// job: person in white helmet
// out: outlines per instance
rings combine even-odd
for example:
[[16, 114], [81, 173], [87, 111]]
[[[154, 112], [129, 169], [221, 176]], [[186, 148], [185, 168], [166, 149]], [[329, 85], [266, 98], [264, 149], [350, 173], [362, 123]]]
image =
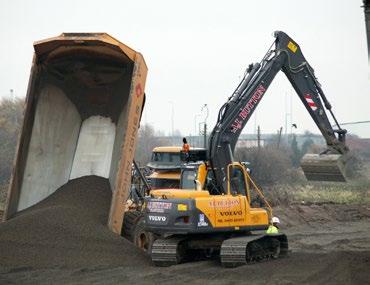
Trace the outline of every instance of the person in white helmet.
[[271, 223], [268, 229], [267, 228], [266, 234], [278, 234], [279, 232], [279, 227], [280, 221], [278, 217], [274, 217], [271, 219]]

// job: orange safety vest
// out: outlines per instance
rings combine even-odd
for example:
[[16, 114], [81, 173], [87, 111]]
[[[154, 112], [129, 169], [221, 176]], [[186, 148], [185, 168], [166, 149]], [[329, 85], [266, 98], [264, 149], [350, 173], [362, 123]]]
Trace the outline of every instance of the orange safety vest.
[[186, 153], [188, 153], [190, 149], [190, 148], [189, 144], [185, 143], [187, 144], [183, 144], [182, 151]]

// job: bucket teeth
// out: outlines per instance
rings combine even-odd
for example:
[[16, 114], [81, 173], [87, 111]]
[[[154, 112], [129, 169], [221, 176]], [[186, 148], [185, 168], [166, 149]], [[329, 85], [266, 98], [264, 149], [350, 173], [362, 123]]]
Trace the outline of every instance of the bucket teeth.
[[302, 158], [301, 165], [302, 169], [308, 181], [324, 181], [345, 182], [346, 180], [344, 173], [344, 163], [342, 155], [336, 154], [324, 154], [320, 155], [316, 154], [307, 154]]

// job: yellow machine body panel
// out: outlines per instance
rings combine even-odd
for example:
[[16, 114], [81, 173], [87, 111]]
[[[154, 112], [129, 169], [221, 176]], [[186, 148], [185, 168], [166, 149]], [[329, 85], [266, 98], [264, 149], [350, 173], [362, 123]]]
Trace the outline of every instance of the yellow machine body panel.
[[268, 212], [264, 209], [260, 208], [250, 208], [249, 204], [245, 196], [240, 195], [236, 196], [226, 195], [219, 195], [202, 198], [195, 198], [196, 207], [200, 212], [204, 213], [214, 228], [234, 227], [237, 231], [239, 227], [251, 226], [257, 226], [269, 224]]
[[147, 177], [147, 178], [152, 179], [163, 179], [176, 180], [180, 180], [180, 174], [181, 173], [172, 171], [173, 172], [168, 171], [166, 172], [154, 172], [148, 176]]
[[165, 197], [167, 199], [195, 199], [201, 197], [209, 197], [210, 195], [208, 191], [196, 191], [192, 190], [174, 189], [162, 189], [158, 190], [153, 190], [150, 192], [151, 196], [157, 198], [161, 198]]
[[199, 165], [197, 176], [197, 180], [199, 181], [202, 186], [203, 187], [206, 181], [207, 172], [207, 168], [206, 164], [202, 163], [204, 164]]
[[[217, 194], [208, 189], [208, 183], [212, 173], [205, 162], [186, 169], [182, 174], [181, 179], [188, 181], [186, 185], [190, 185], [194, 180], [194, 189], [163, 189], [153, 190], [150, 192], [153, 203], [166, 204], [168, 209], [173, 209], [169, 213], [163, 210], [161, 213], [165, 214], [165, 221], [170, 220], [169, 224], [174, 223], [174, 225], [169, 227], [169, 231], [173, 231], [177, 226], [181, 227], [183, 220], [192, 221], [197, 229], [192, 229], [192, 233], [208, 231], [212, 229], [219, 231], [229, 230], [234, 231], [247, 231], [250, 229], [263, 229], [268, 227], [271, 216], [271, 209], [268, 204], [268, 208], [252, 208], [251, 205], [250, 185], [253, 184], [254, 190], [259, 191], [251, 179], [244, 166], [239, 163], [230, 164], [227, 169], [227, 180], [228, 194]], [[154, 213], [159, 213], [156, 208], [151, 217], [152, 219], [156, 218]], [[149, 212], [154, 208], [152, 203], [149, 208]], [[263, 194], [259, 192], [260, 198], [264, 199]]]
[[172, 199], [191, 199], [195, 201], [196, 208], [207, 217], [213, 227], [217, 228], [234, 227], [237, 231], [239, 227], [252, 226], [260, 226], [269, 224], [269, 216], [267, 210], [260, 208], [251, 208], [246, 196], [240, 195], [232, 196], [234, 195], [210, 195], [208, 191], [200, 191], [176, 189], [168, 189], [164, 190], [152, 190], [151, 195], [156, 198], [166, 198], [163, 200]]

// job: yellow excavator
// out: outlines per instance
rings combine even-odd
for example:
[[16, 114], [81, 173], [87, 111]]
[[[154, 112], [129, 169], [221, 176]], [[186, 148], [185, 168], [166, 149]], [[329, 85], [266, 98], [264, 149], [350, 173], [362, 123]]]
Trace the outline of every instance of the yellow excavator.
[[[233, 267], [254, 261], [285, 256], [288, 251], [288, 239], [284, 233], [266, 235], [265, 231], [269, 226], [272, 215], [270, 207], [253, 207], [249, 185], [253, 183], [244, 164], [234, 161], [233, 154], [238, 137], [278, 72], [283, 70], [294, 89], [321, 132], [327, 143], [327, 150], [319, 155], [309, 155], [303, 158], [302, 168], [308, 180], [345, 181], [343, 166], [348, 149], [345, 143], [346, 130], [340, 127], [332, 111], [331, 106], [314, 74], [313, 70], [304, 57], [298, 44], [283, 32], [278, 31], [274, 33], [276, 40], [260, 63], [250, 65], [243, 79], [232, 95], [220, 110], [217, 122], [210, 136], [206, 160], [196, 163], [185, 164], [182, 171], [181, 184], [182, 189], [168, 189], [151, 191], [144, 204], [145, 230], [160, 236], [152, 245], [150, 253], [153, 263], [158, 266], [167, 266], [177, 264], [201, 252], [206, 255], [219, 254], [222, 265], [226, 267]], [[338, 129], [333, 129], [325, 110], [330, 112]], [[258, 193], [258, 187], [254, 187]], [[263, 200], [263, 195], [259, 194]]]
[[[214, 183], [214, 176], [208, 162], [204, 161], [183, 164], [180, 185], [181, 189], [152, 190], [150, 194], [152, 198], [148, 200], [145, 206], [147, 214], [146, 218], [151, 225], [150, 230], [156, 233], [156, 237], [170, 235], [170, 238], [161, 238], [154, 242], [151, 248], [151, 256], [155, 265], [164, 266], [176, 264], [189, 257], [188, 253], [205, 257], [222, 250], [221, 260], [223, 265], [227, 267], [232, 267], [264, 258], [274, 258], [288, 254], [288, 242], [285, 234], [278, 234], [264, 237], [256, 243], [249, 244], [250, 252], [245, 251], [239, 244], [256, 239], [256, 235], [238, 235], [239, 232], [245, 233], [254, 230], [265, 230], [272, 216], [272, 210], [270, 205], [249, 175], [249, 170], [244, 163], [234, 162], [228, 165], [227, 171], [228, 189], [226, 194], [221, 195], [218, 188]], [[253, 196], [259, 199], [267, 209], [251, 207]], [[261, 241], [264, 245], [265, 253], [257, 254]], [[165, 224], [174, 225], [171, 229], [168, 228], [164, 231], [158, 230], [157, 224], [161, 230]], [[175, 210], [175, 214], [166, 214], [167, 210]], [[195, 228], [189, 228], [189, 224], [195, 223]], [[227, 237], [229, 243], [224, 242]], [[277, 247], [275, 240], [279, 242]], [[238, 245], [234, 246], [234, 240]], [[178, 244], [179, 248], [173, 245]]]

